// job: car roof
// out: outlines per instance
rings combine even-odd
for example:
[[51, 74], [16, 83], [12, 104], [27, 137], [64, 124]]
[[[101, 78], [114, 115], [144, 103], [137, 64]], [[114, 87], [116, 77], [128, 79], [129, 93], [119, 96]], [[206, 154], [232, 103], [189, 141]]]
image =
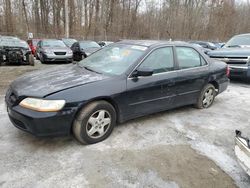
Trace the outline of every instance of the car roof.
[[10, 39], [21, 40], [17, 37], [9, 36], [1, 36], [0, 34], [0, 40], [1, 38], [4, 39]]
[[191, 43], [210, 43], [207, 41], [188, 41]]
[[234, 36], [250, 36], [250, 33], [245, 33], [243, 34], [239, 34]]
[[81, 43], [85, 43], [93, 42], [97, 43], [95, 41], [89, 40], [82, 40], [77, 42]]
[[41, 41], [60, 41], [62, 40], [56, 39], [41, 39]]
[[124, 44], [137, 45], [148, 47], [152, 47], [164, 45], [182, 45], [189, 46], [191, 45], [186, 42], [180, 41], [172, 41], [156, 40], [123, 40], [116, 43]]

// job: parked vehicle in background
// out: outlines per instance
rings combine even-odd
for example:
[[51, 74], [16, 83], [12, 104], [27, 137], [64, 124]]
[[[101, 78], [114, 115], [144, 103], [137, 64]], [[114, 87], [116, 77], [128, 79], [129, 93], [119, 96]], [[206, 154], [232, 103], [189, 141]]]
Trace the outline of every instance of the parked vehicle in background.
[[213, 51], [209, 52], [208, 55], [212, 58], [218, 60], [224, 61], [225, 62], [229, 65], [230, 69], [230, 77], [233, 78], [241, 78], [250, 81], [250, 34], [240, 34], [242, 35], [237, 35], [231, 38], [223, 47], [223, 48]]
[[55, 39], [44, 39], [40, 41], [39, 41], [37, 45], [36, 55], [37, 59], [40, 59], [41, 63], [56, 62], [66, 62], [70, 63], [74, 60], [72, 58], [73, 54], [71, 49], [65, 45], [63, 41]]
[[217, 49], [216, 45], [211, 42], [201, 41], [189, 41], [189, 43], [191, 43], [198, 44], [204, 48], [208, 49], [213, 50]]
[[28, 42], [26, 43], [28, 43], [33, 55], [37, 54], [36, 53], [36, 50], [38, 42], [42, 39], [30, 39], [26, 41]]
[[225, 44], [226, 43], [218, 42], [211, 42], [218, 48], [216, 49], [222, 48]]
[[77, 42], [77, 40], [72, 38], [62, 38], [61, 40], [64, 42], [67, 47], [71, 48], [72, 45], [76, 42]]
[[0, 39], [0, 64], [6, 64], [21, 65], [23, 64], [34, 65], [34, 58], [27, 42], [19, 39], [15, 37], [5, 37], [1, 36]]
[[102, 47], [104, 47], [114, 43], [115, 42], [109, 41], [98, 41], [97, 43]]
[[202, 47], [201, 45], [195, 43], [191, 43], [191, 45], [192, 45], [199, 49], [205, 54], [207, 55], [207, 53], [211, 51], [210, 49]]
[[18, 128], [38, 136], [55, 135], [61, 135], [73, 133], [78, 142], [91, 144], [102, 141], [110, 135], [117, 122], [123, 122], [138, 117], [186, 105], [194, 104], [198, 108], [209, 108], [213, 103], [216, 96], [227, 88], [229, 80], [227, 76], [228, 71], [226, 64], [220, 61], [215, 61], [209, 58], [202, 52], [190, 45], [185, 43], [150, 41], [121, 41], [96, 52], [87, 58], [81, 61], [77, 64], [52, 68], [21, 77], [13, 82], [10, 86], [5, 99], [7, 106], [9, 116], [12, 123]]
[[242, 136], [240, 131], [236, 130], [235, 145], [235, 154], [239, 163], [241, 166], [250, 177], [250, 145], [249, 138], [244, 137]]
[[100, 45], [97, 43], [93, 41], [81, 41], [74, 43], [71, 48], [71, 49], [73, 52], [73, 58], [75, 61], [79, 61], [83, 59], [100, 49], [101, 49]]

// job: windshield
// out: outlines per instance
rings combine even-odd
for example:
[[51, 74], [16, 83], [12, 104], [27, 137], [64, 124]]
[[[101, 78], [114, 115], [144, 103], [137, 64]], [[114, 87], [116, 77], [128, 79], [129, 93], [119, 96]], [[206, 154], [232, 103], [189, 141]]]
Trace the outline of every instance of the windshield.
[[94, 42], [80, 42], [80, 46], [82, 49], [91, 48], [100, 48], [100, 47], [97, 43], [93, 41]]
[[0, 39], [0, 46], [16, 47], [29, 48], [27, 43], [24, 41], [18, 40], [20, 39]]
[[36, 39], [32, 40], [32, 42], [33, 46], [37, 46], [37, 43], [41, 40], [37, 39]]
[[230, 39], [225, 45], [225, 47], [235, 47], [246, 46], [250, 46], [250, 35], [242, 35], [240, 36], [236, 36]]
[[66, 47], [66, 46], [63, 41], [59, 40], [46, 40], [42, 41], [43, 46], [46, 47]]
[[147, 48], [147, 47], [140, 46], [134, 45], [129, 45], [115, 44], [117, 45], [107, 46], [107, 47], [100, 50], [83, 60], [79, 62], [79, 66], [87, 68], [96, 72], [109, 74], [116, 75], [120, 75], [126, 71], [130, 66], [144, 54]]
[[76, 42], [78, 41], [74, 39], [62, 39], [62, 40], [66, 45], [70, 47]]

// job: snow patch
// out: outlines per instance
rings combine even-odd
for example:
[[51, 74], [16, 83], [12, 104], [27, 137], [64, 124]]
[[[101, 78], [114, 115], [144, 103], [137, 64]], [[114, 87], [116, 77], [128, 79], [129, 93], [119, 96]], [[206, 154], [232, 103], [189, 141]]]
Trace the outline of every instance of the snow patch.
[[228, 174], [232, 177], [238, 186], [242, 188], [247, 188], [249, 187], [248, 182], [247, 184], [248, 179], [247, 175], [242, 176], [244, 175], [241, 174], [245, 174], [241, 168], [239, 168], [239, 165], [236, 160], [235, 160], [226, 154], [223, 148], [204, 142], [200, 141], [201, 142], [191, 142], [191, 147], [196, 150], [200, 152], [202, 154], [210, 158]]
[[116, 170], [113, 170], [109, 172], [108, 175], [110, 177], [117, 187], [135, 188], [144, 187], [148, 187], [163, 188], [161, 187], [168, 188], [179, 188], [178, 184], [176, 182], [172, 181], [165, 181], [160, 177], [158, 176], [157, 172], [149, 170], [149, 171], [143, 173], [138, 171], [139, 170], [135, 170], [127, 172], [122, 172], [126, 174], [122, 174]]

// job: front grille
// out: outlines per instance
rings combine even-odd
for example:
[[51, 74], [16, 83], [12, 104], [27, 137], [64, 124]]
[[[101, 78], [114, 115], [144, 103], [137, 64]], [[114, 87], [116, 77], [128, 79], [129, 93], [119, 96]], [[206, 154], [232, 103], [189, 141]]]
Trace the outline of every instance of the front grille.
[[22, 52], [18, 51], [9, 51], [7, 55], [7, 58], [9, 62], [13, 62], [20, 61], [22, 58]]
[[55, 55], [66, 55], [66, 52], [54, 52]]
[[224, 57], [214, 56], [210, 58], [218, 60], [223, 61], [228, 64], [239, 64], [244, 65], [248, 63], [249, 62], [249, 58], [247, 57]]

